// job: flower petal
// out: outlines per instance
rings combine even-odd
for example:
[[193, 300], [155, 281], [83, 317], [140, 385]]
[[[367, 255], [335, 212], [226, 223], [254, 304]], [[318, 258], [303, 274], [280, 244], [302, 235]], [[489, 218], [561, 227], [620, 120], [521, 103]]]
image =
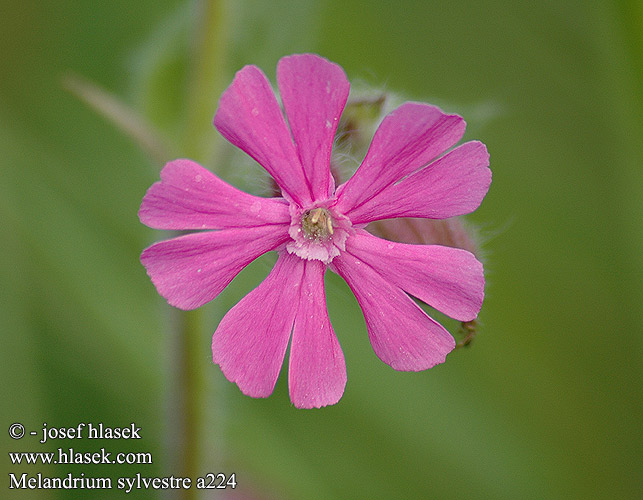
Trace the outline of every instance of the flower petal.
[[462, 145], [398, 183], [390, 186], [347, 214], [355, 224], [388, 218], [407, 217], [416, 217], [436, 219], [444, 219], [473, 212], [479, 206], [488, 191], [491, 181], [491, 171], [488, 167], [489, 163], [489, 155], [484, 144], [477, 141], [472, 141]]
[[180, 159], [167, 163], [161, 172], [161, 181], [154, 184], [149, 188], [142, 202], [139, 212], [139, 217], [142, 222], [152, 228], [181, 230], [194, 229], [219, 229], [237, 227], [250, 227], [268, 224], [288, 224], [290, 219], [288, 205], [282, 198], [261, 198], [243, 192], [228, 184], [208, 170], [190, 160]]
[[327, 199], [334, 188], [333, 179], [330, 173], [330, 163], [331, 151], [340, 116], [348, 98], [350, 85], [342, 68], [322, 57], [312, 54], [302, 54], [285, 57], [280, 60], [277, 69], [277, 79], [281, 98], [299, 156], [315, 200]]
[[331, 267], [347, 281], [363, 311], [370, 341], [377, 356], [396, 370], [405, 371], [419, 371], [427, 369], [445, 361], [446, 355], [456, 346], [453, 337], [438, 323], [431, 318], [407, 295], [398, 287], [390, 283], [368, 264], [347, 251], [333, 260]]
[[465, 250], [436, 245], [416, 245], [390, 242], [371, 235], [363, 230], [357, 230], [355, 235], [347, 240], [346, 249], [357, 258], [374, 269], [385, 280], [402, 289], [440, 311], [460, 321], [469, 321], [474, 319], [480, 310], [484, 296], [484, 277], [482, 264], [470, 253]]
[[212, 341], [213, 361], [220, 366], [223, 373], [229, 380], [237, 384], [243, 393], [252, 397], [267, 397], [273, 392], [284, 358], [298, 305], [304, 268], [304, 262], [299, 258], [285, 253], [281, 253], [272, 271], [262, 283], [247, 295], [225, 315], [215, 332]]
[[329, 320], [326, 304], [324, 285], [324, 275], [326, 268], [319, 260], [304, 261], [305, 268], [298, 311], [295, 318], [289, 361], [289, 388], [291, 401], [297, 408], [316, 408], [337, 403], [343, 394], [347, 379], [344, 357], [340, 346]]
[[310, 190], [285, 120], [270, 84], [262, 71], [255, 66], [246, 66], [237, 73], [232, 83], [221, 96], [214, 120], [215, 126], [227, 140], [247, 153], [269, 172], [281, 188], [284, 196], [297, 202], [301, 205], [308, 203], [312, 200]]
[[354, 175], [338, 189], [338, 208], [345, 214], [367, 201], [385, 188], [427, 164], [459, 141], [463, 134], [466, 124], [460, 116], [444, 114], [439, 108], [421, 103], [407, 102], [385, 117], [376, 132], [366, 156]]
[[213, 232], [195, 233], [156, 243], [145, 249], [140, 259], [157, 290], [171, 305], [185, 310], [194, 309], [214, 299], [232, 280], [242, 269], [259, 256], [274, 249], [289, 239], [286, 226], [259, 226], [251, 228], [229, 229]]

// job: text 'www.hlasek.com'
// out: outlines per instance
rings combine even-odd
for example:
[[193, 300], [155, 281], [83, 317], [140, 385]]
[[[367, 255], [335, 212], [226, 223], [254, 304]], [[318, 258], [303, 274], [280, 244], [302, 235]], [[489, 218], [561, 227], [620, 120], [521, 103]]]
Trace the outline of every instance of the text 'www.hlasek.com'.
[[[60, 474], [52, 474], [41, 472], [21, 472], [9, 472], [9, 489], [33, 490], [38, 489], [116, 489], [130, 494], [133, 490], [150, 489], [158, 490], [203, 489], [234, 489], [237, 485], [235, 473], [210, 472], [198, 477], [184, 477], [173, 475], [151, 477], [139, 472], [131, 475], [119, 477], [87, 475], [83, 472]], [[38, 465], [48, 471], [63, 465], [153, 465], [152, 453], [147, 452], [112, 452], [104, 447], [97, 448], [91, 451], [78, 451], [72, 447], [59, 447], [54, 451], [9, 451], [8, 455], [12, 468], [27, 466], [32, 470]], [[22, 423], [13, 423], [9, 428], [9, 436], [17, 441], [25, 437], [34, 437], [36, 443], [42, 445], [63, 440], [100, 440], [101, 444], [109, 440], [134, 440], [141, 439], [141, 428], [132, 423], [125, 427], [112, 427], [99, 423], [80, 423], [72, 427], [52, 427], [43, 422], [42, 429], [28, 431]]]

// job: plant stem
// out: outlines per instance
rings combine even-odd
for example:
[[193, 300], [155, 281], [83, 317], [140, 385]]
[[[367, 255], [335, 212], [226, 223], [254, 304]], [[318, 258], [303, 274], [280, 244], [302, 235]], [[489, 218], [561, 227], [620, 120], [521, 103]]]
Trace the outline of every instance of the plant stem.
[[[212, 444], [212, 433], [221, 436], [210, 424], [212, 418], [208, 412], [215, 412], [207, 403], [214, 400], [211, 393], [214, 389], [213, 376], [208, 376], [208, 370], [212, 368], [211, 357], [204, 341], [203, 310], [184, 312], [177, 311], [174, 335], [175, 350], [172, 354], [176, 363], [176, 381], [173, 413], [174, 421], [169, 431], [177, 433], [170, 449], [173, 457], [175, 470], [180, 471], [180, 476], [192, 478], [193, 484], [190, 489], [177, 490], [177, 497], [186, 500], [196, 499], [200, 496], [194, 484], [196, 478], [210, 472], [216, 472], [214, 458], [217, 454]], [[221, 89], [227, 29], [226, 18], [226, 0], [202, 0], [195, 3], [193, 39], [189, 60], [191, 66], [187, 86], [184, 131], [181, 143], [181, 155], [207, 165], [212, 163], [215, 154], [216, 138], [212, 125], [212, 118]], [[215, 400], [220, 403], [221, 397]]]
[[202, 0], [197, 3], [195, 10], [195, 27], [190, 60], [191, 65], [187, 90], [186, 102], [185, 131], [183, 139], [183, 152], [189, 157], [203, 163], [211, 163], [215, 154], [216, 136], [212, 124], [212, 120], [222, 85], [222, 74], [225, 68], [225, 57], [228, 26], [226, 22], [227, 14], [227, 2], [223, 0]]
[[[202, 334], [201, 327], [203, 315], [202, 311], [180, 311], [175, 323], [178, 336], [175, 343], [176, 369], [176, 396], [173, 401], [173, 422], [168, 434], [176, 433], [172, 437], [174, 444], [172, 451], [173, 461], [172, 467], [180, 477], [190, 477], [194, 482], [200, 473], [199, 466], [200, 458], [203, 454], [199, 437], [204, 429], [203, 406], [202, 396], [206, 385], [204, 374], [205, 363], [200, 351], [202, 346], [199, 340]], [[193, 487], [186, 490], [178, 490], [178, 497], [185, 500], [198, 498], [198, 491]]]

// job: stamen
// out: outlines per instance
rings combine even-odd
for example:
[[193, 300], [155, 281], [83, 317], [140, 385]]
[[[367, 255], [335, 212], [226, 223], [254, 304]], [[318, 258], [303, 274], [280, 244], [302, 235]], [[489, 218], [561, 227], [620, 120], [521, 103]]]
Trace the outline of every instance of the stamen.
[[[316, 224], [319, 220], [322, 214], [322, 209], [320, 208], [316, 208], [310, 213], [312, 213], [312, 217], [311, 220], [312, 224]], [[328, 221], [330, 220], [329, 218]]]
[[350, 220], [342, 215], [334, 212], [332, 208], [314, 206], [301, 211], [291, 208], [292, 221], [288, 232], [292, 239], [286, 246], [288, 252], [308, 260], [318, 260], [327, 265], [345, 249], [345, 242], [352, 232]]
[[313, 240], [325, 240], [329, 238], [334, 234], [333, 221], [330, 213], [326, 208], [318, 207], [307, 211], [302, 216], [301, 223], [301, 227], [306, 238]]

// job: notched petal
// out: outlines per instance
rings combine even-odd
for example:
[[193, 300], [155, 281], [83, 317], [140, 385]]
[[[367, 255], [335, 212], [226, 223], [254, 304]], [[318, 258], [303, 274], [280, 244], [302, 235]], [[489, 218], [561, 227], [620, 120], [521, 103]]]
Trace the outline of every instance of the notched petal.
[[415, 245], [391, 242], [373, 236], [363, 230], [359, 230], [347, 243], [347, 251], [374, 269], [385, 280], [395, 285], [440, 311], [460, 321], [470, 321], [477, 317], [483, 302], [485, 281], [482, 264], [469, 251], [437, 245]]
[[421, 103], [407, 102], [385, 117], [377, 130], [364, 160], [351, 179], [338, 188], [338, 208], [347, 214], [381, 192], [382, 190], [422, 167], [457, 143], [464, 133], [466, 124], [460, 116], [446, 114], [437, 107]]
[[248, 227], [270, 224], [288, 224], [290, 220], [288, 203], [280, 198], [262, 198], [245, 193], [228, 184], [211, 172], [191, 160], [180, 159], [168, 163], [161, 171], [161, 181], [154, 184], [148, 190], [142, 202], [139, 212], [140, 221], [152, 228], [175, 230], [216, 229]]
[[266, 77], [260, 69], [254, 66], [246, 66], [237, 73], [232, 83], [221, 96], [214, 120], [215, 126], [228, 141], [248, 154], [270, 173], [280, 187], [284, 196], [301, 204], [312, 202], [311, 192], [293, 142], [291, 135], [273, 91]]
[[277, 69], [277, 79], [281, 97], [300, 160], [313, 195], [314, 200], [328, 199], [334, 187], [334, 182], [329, 170], [331, 151], [340, 116], [347, 101], [350, 85], [343, 70], [340, 66], [314, 54], [300, 54], [285, 57], [280, 60]]
[[430, 317], [402, 290], [385, 279], [368, 264], [346, 251], [332, 262], [332, 268], [345, 279], [355, 295], [364, 315], [371, 344], [377, 356], [384, 362], [396, 370], [405, 371], [418, 371], [425, 370], [445, 361], [447, 354], [455, 348], [455, 341], [445, 328]]
[[284, 358], [299, 303], [304, 264], [299, 258], [282, 253], [267, 278], [256, 288], [247, 295], [226, 314], [213, 335], [212, 343], [213, 361], [220, 366], [227, 379], [237, 384], [243, 393], [252, 397], [267, 397], [273, 392]]
[[261, 255], [282, 245], [288, 238], [286, 229], [277, 231], [274, 226], [261, 226], [252, 228], [230, 229], [213, 232], [195, 233], [156, 243], [145, 249], [141, 256], [141, 261], [160, 295], [167, 299], [170, 304], [181, 309], [188, 310], [197, 308], [215, 298], [245, 266]]
[[348, 213], [354, 224], [389, 218], [408, 217], [415, 217], [435, 219], [444, 219], [469, 213], [477, 209], [487, 193], [491, 183], [491, 172], [489, 168], [489, 155], [484, 144], [477, 141], [471, 141], [460, 146], [418, 171], [383, 190], [363, 204]]
[[328, 316], [323, 277], [327, 267], [318, 261], [306, 261], [299, 306], [295, 320], [290, 352], [289, 369], [289, 388], [291, 401], [297, 408], [317, 408], [337, 403], [343, 394], [347, 379], [344, 357]]

